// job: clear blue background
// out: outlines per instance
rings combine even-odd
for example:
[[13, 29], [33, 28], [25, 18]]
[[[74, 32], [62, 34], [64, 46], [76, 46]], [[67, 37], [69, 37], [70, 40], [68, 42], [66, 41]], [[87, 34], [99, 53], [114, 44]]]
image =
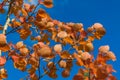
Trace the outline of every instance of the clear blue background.
[[[99, 46], [104, 45], [109, 45], [111, 50], [114, 52], [117, 57], [117, 61], [114, 62], [110, 61], [108, 62], [113, 65], [114, 68], [117, 72], [113, 74], [118, 78], [116, 79], [120, 80], [120, 63], [119, 65], [120, 57], [120, 22], [120, 0], [54, 0], [54, 4], [55, 4], [53, 8], [51, 9], [47, 9], [47, 12], [51, 15], [53, 19], [55, 19], [59, 20], [63, 22], [79, 22], [83, 23], [85, 28], [86, 28], [92, 25], [97, 22], [99, 22], [103, 24], [107, 32], [107, 34], [100, 40], [95, 40], [94, 44], [95, 48], [94, 54], [97, 55], [98, 50]], [[21, 72], [16, 69], [11, 69], [13, 68], [13, 64], [9, 61], [6, 65], [6, 67], [8, 70], [8, 72], [9, 76], [7, 80], [19, 80], [19, 78], [23, 77], [26, 73]], [[73, 67], [71, 74], [69, 78], [62, 78], [61, 74], [58, 72], [59, 77], [56, 79], [54, 80], [72, 80], [73, 75], [77, 73], [77, 71], [78, 67]], [[0, 15], [0, 23], [4, 23], [5, 19], [5, 17]], [[46, 76], [40, 80], [53, 80]], [[24, 42], [27, 44], [31, 44], [31, 42], [29, 41]], [[7, 38], [10, 40], [12, 40], [13, 38], [13, 36]], [[17, 40], [18, 39], [19, 41], [19, 36], [15, 36]], [[14, 39], [13, 41], [14, 42], [18, 41]], [[36, 0], [32, 0], [34, 1]], [[11, 33], [10, 35], [12, 35]]]

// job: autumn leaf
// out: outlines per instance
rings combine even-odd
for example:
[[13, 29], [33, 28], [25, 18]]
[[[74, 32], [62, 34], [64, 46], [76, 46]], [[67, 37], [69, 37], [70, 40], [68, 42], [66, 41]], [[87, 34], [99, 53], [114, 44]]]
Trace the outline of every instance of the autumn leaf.
[[54, 51], [58, 53], [60, 53], [62, 50], [62, 45], [60, 44], [56, 44], [54, 47]]
[[45, 46], [46, 47], [42, 47], [42, 48], [38, 50], [37, 54], [40, 56], [45, 57], [49, 57], [52, 53], [51, 49], [49, 47]]
[[23, 15], [23, 16], [27, 17], [28, 15], [29, 14], [25, 11], [26, 10], [22, 8], [21, 11]]
[[68, 51], [63, 51], [62, 53], [61, 51], [60, 57], [64, 59], [66, 59], [70, 58], [71, 55], [70, 55]]
[[28, 28], [27, 30], [23, 29], [20, 29], [16, 31], [21, 35], [19, 36], [23, 39], [26, 39], [31, 33], [31, 32]]
[[10, 51], [10, 48], [8, 44], [7, 45], [6, 36], [4, 34], [0, 34], [0, 50], [2, 50], [4, 52], [8, 51], [9, 49]]
[[66, 68], [67, 64], [66, 65], [66, 61], [62, 60], [59, 62], [59, 66], [62, 68]]
[[77, 53], [74, 53], [73, 55], [76, 60], [78, 61], [79, 65], [83, 66], [84, 65], [83, 62], [80, 57], [79, 57]]
[[45, 0], [42, 2], [44, 6], [48, 8], [52, 8], [53, 6], [53, 0]]
[[1, 68], [0, 71], [0, 78], [4, 79], [8, 77], [7, 72], [4, 68]]
[[66, 69], [62, 71], [62, 76], [65, 78], [70, 76], [70, 71]]
[[50, 19], [50, 16], [46, 13], [44, 9], [39, 9], [37, 15], [37, 17], [41, 18], [45, 18]]
[[0, 57], [0, 66], [3, 66], [6, 62], [6, 58], [4, 57]]
[[73, 44], [73, 40], [69, 37], [66, 37], [62, 40], [66, 43]]

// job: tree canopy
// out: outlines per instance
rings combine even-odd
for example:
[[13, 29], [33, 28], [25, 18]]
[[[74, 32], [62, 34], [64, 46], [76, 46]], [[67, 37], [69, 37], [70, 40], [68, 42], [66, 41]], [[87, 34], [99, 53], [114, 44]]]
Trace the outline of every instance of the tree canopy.
[[[55, 72], [60, 71], [61, 71], [61, 76], [65, 78], [69, 76], [74, 73], [69, 72], [73, 69], [73, 65], [80, 66], [78, 73], [74, 75], [72, 79], [75, 80], [118, 80], [111, 74], [116, 71], [113, 69], [112, 65], [106, 63], [110, 60], [116, 61], [116, 57], [114, 54], [110, 49], [109, 45], [104, 45], [99, 47], [98, 52], [99, 50], [97, 57], [94, 57], [93, 51], [94, 49], [93, 41], [96, 39], [99, 40], [106, 34], [106, 31], [102, 24], [98, 23], [95, 23], [91, 26], [86, 29], [84, 29], [84, 27], [82, 23], [73, 23], [71, 22], [67, 23], [59, 21], [54, 19], [48, 14], [44, 8], [39, 8], [39, 6], [44, 6], [47, 8], [51, 8], [54, 6], [53, 2], [55, 1], [51, 0], [39, 0], [37, 1], [37, 5], [24, 2], [27, 0], [3, 0], [0, 4], [0, 15], [3, 14], [7, 13], [6, 17], [6, 21], [4, 25], [0, 24], [0, 75], [0, 79], [6, 79], [9, 75], [4, 67], [4, 66], [8, 60], [12, 60], [13, 62], [14, 68], [24, 72], [27, 72], [29, 74], [24, 78], [27, 80], [40, 80], [44, 75], [48, 75], [49, 77], [54, 79], [58, 77], [59, 75]], [[11, 33], [15, 34], [19, 34], [19, 36], [20, 40], [15, 44], [12, 43], [12, 39], [10, 43], [9, 41], [8, 43], [7, 38]], [[31, 46], [28, 43], [27, 45], [23, 42], [28, 39], [30, 39], [32, 43], [32, 41], [36, 41], [36, 43]], [[67, 45], [68, 44], [71, 46], [66, 50], [62, 48]], [[55, 44], [51, 45], [52, 40]], [[74, 49], [74, 52], [69, 52]], [[58, 70], [61, 69], [62, 67], [62, 70]]]

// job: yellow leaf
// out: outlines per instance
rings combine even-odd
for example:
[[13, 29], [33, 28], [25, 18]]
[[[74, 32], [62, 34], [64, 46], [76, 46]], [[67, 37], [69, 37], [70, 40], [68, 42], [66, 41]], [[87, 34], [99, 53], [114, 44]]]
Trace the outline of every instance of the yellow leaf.
[[74, 53], [73, 55], [75, 59], [76, 59], [79, 65], [83, 66], [84, 65], [83, 62], [77, 53]]
[[66, 42], [66, 43], [73, 44], [73, 40], [69, 37], [67, 37], [62, 40]]

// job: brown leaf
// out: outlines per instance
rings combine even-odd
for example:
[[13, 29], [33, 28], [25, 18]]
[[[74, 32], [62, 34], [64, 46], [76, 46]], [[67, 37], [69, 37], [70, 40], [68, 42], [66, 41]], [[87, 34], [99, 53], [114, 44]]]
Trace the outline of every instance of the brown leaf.
[[44, 9], [39, 9], [37, 15], [38, 18], [45, 18], [50, 19], [50, 16], [46, 13]]
[[93, 51], [94, 47], [92, 43], [91, 42], [87, 42], [89, 43], [86, 43], [86, 45], [84, 45], [84, 49], [83, 47], [84, 51], [89, 52]]
[[62, 59], [66, 59], [70, 58], [70, 55], [68, 51], [65, 51], [61, 52], [60, 56]]
[[86, 38], [87, 36], [87, 32], [83, 30], [80, 32], [80, 37], [82, 38]]
[[62, 40], [66, 42], [65, 43], [73, 44], [73, 39], [70, 38], [70, 37], [66, 37]]
[[84, 76], [82, 75], [75, 75], [72, 80], [84, 80]]
[[53, 0], [44, 0], [43, 2], [44, 6], [48, 8], [52, 8], [53, 6]]
[[30, 75], [30, 80], [39, 80], [37, 75], [35, 73], [33, 74]]
[[41, 47], [43, 48], [39, 49], [37, 53], [39, 57], [40, 56], [45, 57], [49, 57], [52, 53], [51, 49], [48, 47]]
[[26, 10], [22, 8], [21, 11], [23, 15], [23, 16], [27, 17], [28, 15], [29, 14], [25, 11]]
[[84, 65], [83, 62], [77, 53], [74, 53], [73, 55], [74, 57], [77, 61], [80, 66], [83, 66]]
[[58, 77], [55, 70], [53, 70], [49, 72], [48, 75], [49, 77], [54, 78], [54, 79]]
[[3, 67], [1, 70], [0, 68], [0, 78], [4, 79], [8, 77], [7, 72]]
[[0, 50], [2, 50], [4, 52], [8, 51], [9, 49], [10, 51], [10, 48], [8, 44], [7, 45], [6, 36], [4, 34], [0, 34]]
[[62, 76], [65, 78], [70, 76], [70, 71], [66, 69], [62, 71]]
[[16, 31], [21, 35], [19, 36], [23, 39], [26, 39], [31, 33], [31, 31], [29, 29], [25, 30], [26, 29], [21, 29]]
[[43, 42], [49, 43], [48, 37], [49, 38], [48, 34], [44, 34], [41, 39], [42, 43]]

